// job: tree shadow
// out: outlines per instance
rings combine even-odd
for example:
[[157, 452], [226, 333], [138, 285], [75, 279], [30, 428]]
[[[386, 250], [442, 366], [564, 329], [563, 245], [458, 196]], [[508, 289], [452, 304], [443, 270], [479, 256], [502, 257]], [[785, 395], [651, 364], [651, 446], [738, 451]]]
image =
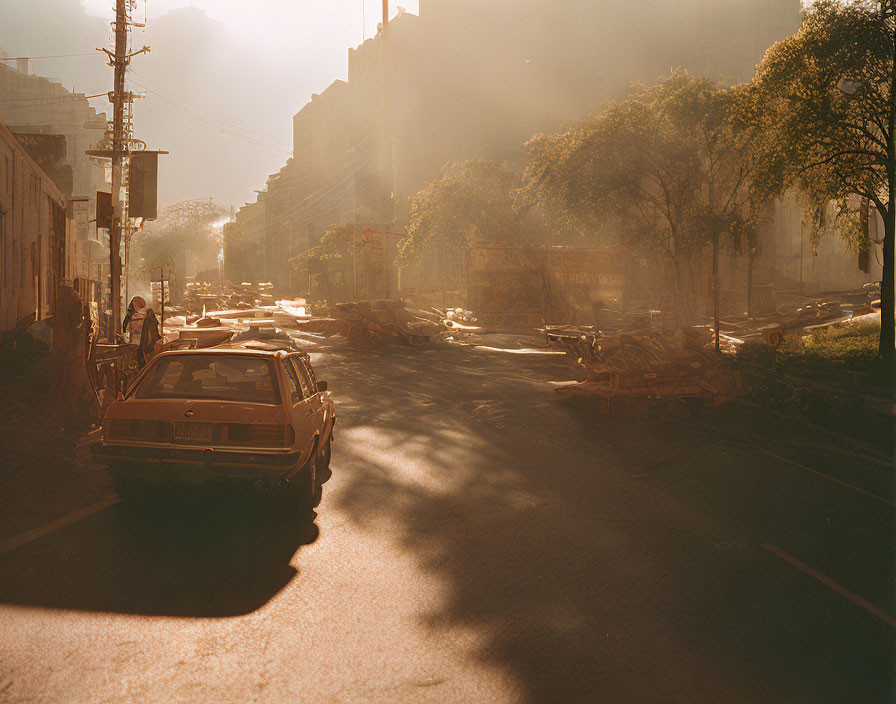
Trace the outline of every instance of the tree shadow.
[[192, 617], [225, 617], [247, 614], [263, 606], [293, 579], [298, 571], [290, 564], [298, 548], [316, 541], [318, 531], [312, 511], [302, 512], [270, 497], [221, 493], [138, 507], [116, 504], [87, 518], [0, 557], [0, 601], [8, 604], [132, 614]]
[[[838, 485], [806, 485], [804, 476], [786, 474], [756, 453], [716, 443], [704, 433], [661, 418], [606, 419], [584, 404], [558, 402], [547, 381], [574, 376], [554, 362], [510, 360], [453, 348], [436, 356], [423, 353], [357, 354], [320, 363], [340, 401], [339, 475], [345, 477], [334, 506], [361, 526], [394, 525], [404, 549], [444, 585], [446, 597], [422, 616], [427, 627], [478, 633], [477, 659], [508, 674], [528, 702], [884, 702], [892, 684], [893, 631], [853, 603], [762, 549], [765, 540], [782, 542], [809, 561], [822, 560], [826, 549], [846, 550], [815, 523], [827, 505], [836, 505], [844, 524], [866, 524], [876, 536], [847, 533], [866, 563], [878, 554], [892, 575], [892, 516], [842, 493]], [[876, 595], [870, 578], [855, 590]]]

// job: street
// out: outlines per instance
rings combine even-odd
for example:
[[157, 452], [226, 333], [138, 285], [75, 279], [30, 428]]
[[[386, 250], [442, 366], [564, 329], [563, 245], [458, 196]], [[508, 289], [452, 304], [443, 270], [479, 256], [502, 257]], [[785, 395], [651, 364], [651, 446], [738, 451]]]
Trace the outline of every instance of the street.
[[894, 658], [893, 477], [887, 456], [796, 421], [785, 426], [772, 412], [745, 402], [714, 409], [688, 408], [645, 418], [601, 418], [591, 402], [563, 401], [554, 384], [576, 377], [576, 367], [564, 356], [445, 344], [416, 348], [353, 348], [339, 340], [311, 350], [318, 377], [329, 382], [339, 414], [331, 470], [316, 516], [300, 515], [263, 497], [211, 496], [138, 510], [110, 500], [109, 505], [0, 554], [0, 700], [7, 702], [721, 702], [890, 702]]

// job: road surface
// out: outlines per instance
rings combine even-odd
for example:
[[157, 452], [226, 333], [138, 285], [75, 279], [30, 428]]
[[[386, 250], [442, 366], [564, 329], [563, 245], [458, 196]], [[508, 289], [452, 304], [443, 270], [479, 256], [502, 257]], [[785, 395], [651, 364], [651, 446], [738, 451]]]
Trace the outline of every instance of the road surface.
[[498, 703], [653, 702], [891, 702], [894, 666], [893, 475], [885, 457], [808, 428], [788, 428], [766, 411], [742, 404], [635, 419], [601, 419], [588, 403], [561, 401], [552, 384], [576, 374], [566, 359], [457, 346], [361, 352], [335, 343], [314, 352], [314, 363], [334, 393], [340, 418], [329, 479], [317, 514], [298, 515], [261, 498], [224, 497], [137, 512], [111, 500], [3, 546], [0, 558], [0, 702], [494, 702]]

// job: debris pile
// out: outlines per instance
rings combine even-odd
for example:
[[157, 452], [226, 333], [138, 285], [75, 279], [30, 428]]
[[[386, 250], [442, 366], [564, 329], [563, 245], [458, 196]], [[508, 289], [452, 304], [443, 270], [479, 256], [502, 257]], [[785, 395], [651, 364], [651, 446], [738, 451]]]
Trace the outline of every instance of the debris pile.
[[731, 368], [730, 363], [711, 349], [711, 333], [705, 328], [687, 328], [675, 331], [653, 330], [605, 335], [599, 331], [585, 331], [581, 329], [565, 328], [546, 331], [549, 341], [571, 353], [588, 372], [584, 381], [559, 388], [558, 392], [567, 395], [593, 395], [600, 398], [602, 414], [620, 415], [665, 401], [699, 399], [710, 405], [719, 405], [743, 392], [743, 382], [740, 372]]
[[331, 309], [329, 317], [297, 322], [299, 329], [329, 337], [335, 335], [341, 335], [351, 342], [358, 344], [367, 344], [389, 342], [399, 342], [409, 345], [426, 343], [444, 331], [444, 327], [430, 316], [424, 317], [418, 312], [410, 312], [401, 300], [379, 299], [367, 301], [337, 304]]

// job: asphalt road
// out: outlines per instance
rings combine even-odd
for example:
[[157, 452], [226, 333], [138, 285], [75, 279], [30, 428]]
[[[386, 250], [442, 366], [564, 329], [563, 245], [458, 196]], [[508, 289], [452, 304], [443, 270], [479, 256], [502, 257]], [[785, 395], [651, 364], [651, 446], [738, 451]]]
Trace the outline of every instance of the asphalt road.
[[894, 479], [886, 457], [810, 428], [794, 427], [760, 409], [740, 404], [633, 419], [601, 419], [588, 403], [561, 401], [550, 383], [575, 374], [564, 360], [462, 347], [360, 352], [336, 345], [313, 355], [320, 377], [329, 380], [340, 416], [330, 478], [317, 514], [298, 515], [263, 498], [217, 497], [138, 512], [114, 503], [0, 555], [0, 702], [532, 702], [888, 703], [894, 697]]

